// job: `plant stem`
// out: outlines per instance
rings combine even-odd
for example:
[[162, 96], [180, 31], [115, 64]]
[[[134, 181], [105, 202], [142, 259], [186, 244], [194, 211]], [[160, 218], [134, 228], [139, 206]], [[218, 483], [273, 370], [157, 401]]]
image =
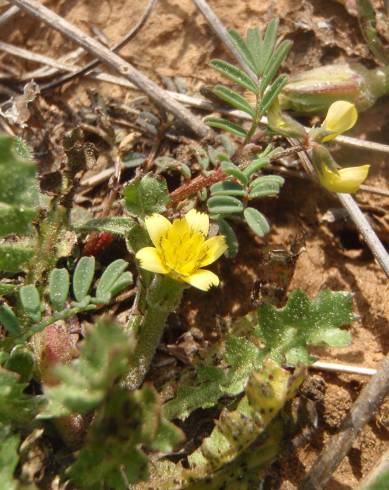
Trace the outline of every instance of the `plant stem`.
[[132, 364], [128, 375], [124, 382], [127, 388], [132, 389], [138, 388], [144, 380], [150, 365], [161, 339], [168, 315], [177, 308], [180, 302], [184, 288], [184, 285], [166, 276], [156, 275], [146, 293], [145, 306], [145, 311], [139, 322], [137, 343], [133, 356]]

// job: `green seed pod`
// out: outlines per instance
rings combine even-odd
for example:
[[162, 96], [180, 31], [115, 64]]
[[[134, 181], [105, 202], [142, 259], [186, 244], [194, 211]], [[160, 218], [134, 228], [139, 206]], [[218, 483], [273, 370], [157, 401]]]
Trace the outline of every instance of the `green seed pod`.
[[354, 103], [359, 111], [363, 111], [373, 106], [377, 99], [389, 92], [389, 67], [368, 70], [360, 64], [350, 65], [329, 65], [306, 71], [290, 78], [280, 95], [281, 109], [290, 110], [300, 114], [325, 113], [334, 101], [343, 100]]

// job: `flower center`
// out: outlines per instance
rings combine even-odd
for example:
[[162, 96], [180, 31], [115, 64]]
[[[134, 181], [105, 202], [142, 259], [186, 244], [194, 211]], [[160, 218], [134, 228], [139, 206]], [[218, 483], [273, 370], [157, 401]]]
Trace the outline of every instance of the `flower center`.
[[206, 246], [204, 248], [205, 238], [201, 232], [192, 230], [185, 219], [180, 219], [175, 221], [167, 232], [162, 236], [158, 245], [157, 250], [160, 255], [162, 261], [167, 268], [182, 276], [189, 276], [200, 267], [201, 262], [205, 255], [206, 251]]

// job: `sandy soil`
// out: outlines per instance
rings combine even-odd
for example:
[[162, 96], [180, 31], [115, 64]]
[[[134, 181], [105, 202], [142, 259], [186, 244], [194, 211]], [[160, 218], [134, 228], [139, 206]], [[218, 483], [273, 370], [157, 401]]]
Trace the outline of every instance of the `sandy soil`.
[[[315, 354], [323, 359], [375, 368], [389, 349], [389, 308], [387, 279], [349, 223], [331, 224], [326, 219], [328, 209], [339, 208], [339, 204], [323, 191], [305, 181], [290, 179], [279, 199], [263, 205], [273, 224], [272, 232], [265, 242], [256, 241], [243, 230], [239, 233], [241, 252], [235, 260], [220, 263], [225, 283], [221, 291], [201, 298], [202, 312], [198, 308], [200, 296], [193, 292], [187, 295], [181, 313], [188, 328], [197, 327], [210, 338], [216, 326], [215, 318], [242, 314], [252, 307], [251, 294], [257, 281], [268, 273], [263, 265], [262, 246], [272, 244], [289, 248], [297, 235], [304, 234], [305, 246], [297, 260], [288, 289], [300, 288], [312, 296], [325, 287], [354, 292], [355, 308], [361, 319], [352, 325], [353, 345], [346, 349], [318, 349]], [[209, 2], [226, 25], [244, 32], [251, 25], [263, 26], [276, 15], [281, 16], [281, 32], [296, 43], [286, 68], [293, 72], [327, 63], [359, 59], [371, 66], [372, 61], [360, 35], [356, 20], [339, 4], [326, 0], [262, 0], [214, 0]], [[212, 84], [220, 78], [207, 65], [213, 57], [229, 57], [190, 0], [160, 0], [147, 24], [137, 36], [120, 54], [157, 81], [162, 76], [180, 76], [186, 79], [188, 86], [196, 87], [200, 83]], [[278, 477], [282, 490], [294, 489], [321, 449], [336, 430], [366, 381], [365, 377], [315, 372], [311, 383], [322, 384], [324, 396], [316, 402], [320, 417], [319, 428], [312, 442], [273, 467], [273, 474]], [[44, 1], [75, 24], [89, 32], [94, 25], [102, 30], [112, 43], [123, 36], [139, 17], [146, 5], [146, 0], [103, 0], [97, 4], [94, 0]], [[382, 451], [388, 446], [389, 406], [388, 401], [355, 442], [351, 451], [341, 464], [327, 488], [331, 490], [351, 490], [370, 469]], [[18, 44], [34, 51], [56, 57], [75, 47], [59, 34], [38, 24], [23, 14], [1, 31], [1, 39]], [[353, 135], [376, 141], [388, 142], [389, 128], [389, 102], [383, 100], [372, 110], [362, 115]], [[85, 103], [87, 89], [96, 88], [103, 95], [123, 99], [134, 96], [120, 87], [84, 80], [61, 89], [63, 99], [75, 105]], [[359, 192], [357, 199], [364, 206], [382, 239], [389, 243], [389, 225], [387, 219], [389, 198]], [[369, 184], [384, 188], [389, 175], [384, 156], [342, 149], [338, 154], [348, 162], [373, 162]], [[32, 69], [35, 65], [6, 57], [9, 62], [19, 70]]]

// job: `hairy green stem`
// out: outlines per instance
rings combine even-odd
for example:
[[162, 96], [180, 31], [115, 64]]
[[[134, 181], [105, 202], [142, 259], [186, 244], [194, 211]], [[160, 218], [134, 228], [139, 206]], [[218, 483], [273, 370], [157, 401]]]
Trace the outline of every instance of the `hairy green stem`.
[[[135, 389], [139, 387], [143, 381], [146, 375], [157, 348], [160, 342], [168, 315], [177, 308], [181, 300], [184, 287], [184, 285], [166, 276], [156, 275], [147, 290], [145, 301], [145, 311], [135, 314], [137, 329], [137, 342], [135, 350], [133, 354], [133, 359], [128, 376], [125, 381], [125, 385], [130, 389]], [[134, 323], [130, 318], [130, 325]]]
[[61, 230], [67, 225], [67, 210], [56, 201], [53, 204], [47, 217], [42, 222], [40, 227], [36, 253], [30, 262], [26, 283], [39, 284], [42, 280], [44, 274], [55, 266], [57, 259], [57, 255], [56, 248]]

